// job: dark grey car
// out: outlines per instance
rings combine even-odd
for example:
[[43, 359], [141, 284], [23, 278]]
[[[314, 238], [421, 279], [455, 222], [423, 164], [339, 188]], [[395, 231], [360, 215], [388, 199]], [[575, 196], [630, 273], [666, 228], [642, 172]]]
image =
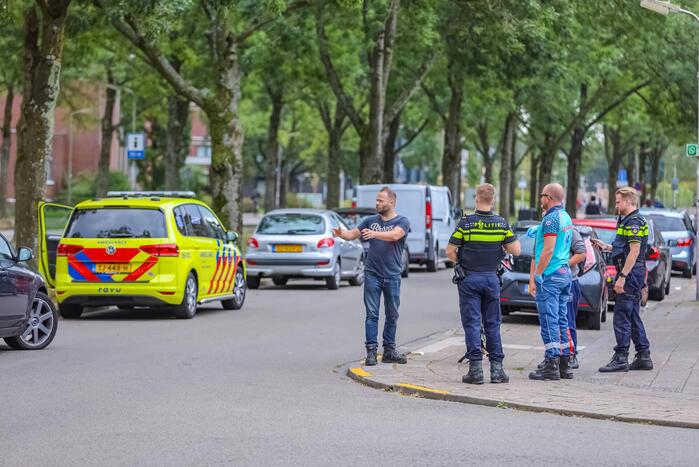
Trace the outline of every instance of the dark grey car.
[[20, 248], [17, 252], [4, 236], [0, 235], [0, 335], [11, 348], [19, 350], [35, 350], [44, 348], [50, 344], [54, 337], [57, 329], [57, 313], [54, 305], [47, 295], [47, 287], [42, 277], [36, 272], [29, 268], [26, 262], [32, 259], [32, 251], [28, 248]]
[[[593, 247], [590, 240], [597, 237], [591, 228], [584, 226], [576, 226], [586, 244], [587, 254], [585, 262], [580, 268], [579, 281], [581, 288], [581, 295], [578, 310], [578, 317], [583, 319], [588, 329], [599, 330], [602, 322], [606, 322], [607, 306], [606, 265], [603, 257], [598, 250]], [[523, 312], [536, 313], [536, 301], [528, 291], [530, 266], [534, 250], [534, 239], [527, 236], [527, 229], [540, 223], [535, 221], [525, 221], [513, 225], [513, 230], [522, 244], [522, 254], [517, 257], [506, 258], [503, 262], [505, 271], [502, 277], [501, 300], [502, 315], [506, 315], [512, 312]]]

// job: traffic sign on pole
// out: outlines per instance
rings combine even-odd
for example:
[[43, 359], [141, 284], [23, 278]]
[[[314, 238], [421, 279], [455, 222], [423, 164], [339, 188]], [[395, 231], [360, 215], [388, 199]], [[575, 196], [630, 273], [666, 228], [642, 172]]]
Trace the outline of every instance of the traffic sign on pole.
[[127, 133], [127, 144], [126, 148], [127, 152], [127, 159], [145, 159], [145, 135], [142, 131], [137, 133]]
[[699, 144], [695, 144], [691, 143], [693, 144], [687, 144], [686, 146], [686, 150], [685, 155], [688, 157], [696, 157], [699, 153]]

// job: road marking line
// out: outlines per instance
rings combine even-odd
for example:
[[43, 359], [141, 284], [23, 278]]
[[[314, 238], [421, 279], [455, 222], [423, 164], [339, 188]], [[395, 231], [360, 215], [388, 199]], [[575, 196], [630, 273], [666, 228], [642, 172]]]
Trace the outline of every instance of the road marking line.
[[368, 377], [372, 376], [372, 373], [366, 371], [362, 368], [357, 367], [355, 368], [351, 368], [350, 371], [356, 375], [362, 377]]
[[398, 386], [422, 391], [430, 392], [432, 393], [445, 395], [450, 393], [448, 391], [440, 390], [422, 386], [409, 384], [405, 383], [401, 383], [396, 386]]

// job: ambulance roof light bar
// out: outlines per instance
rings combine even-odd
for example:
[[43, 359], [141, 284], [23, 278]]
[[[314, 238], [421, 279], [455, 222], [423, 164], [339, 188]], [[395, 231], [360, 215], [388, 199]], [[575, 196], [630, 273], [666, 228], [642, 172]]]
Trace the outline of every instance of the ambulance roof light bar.
[[191, 191], [110, 191], [106, 194], [108, 198], [125, 198], [154, 197], [177, 198], [195, 198], [196, 194]]

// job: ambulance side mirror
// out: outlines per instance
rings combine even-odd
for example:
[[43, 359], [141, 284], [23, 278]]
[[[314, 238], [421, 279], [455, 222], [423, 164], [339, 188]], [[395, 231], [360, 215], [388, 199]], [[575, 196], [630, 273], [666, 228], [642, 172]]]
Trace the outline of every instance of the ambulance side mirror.
[[228, 242], [235, 243], [238, 239], [239, 237], [237, 233], [233, 231], [227, 231], [226, 234], [226, 238]]

